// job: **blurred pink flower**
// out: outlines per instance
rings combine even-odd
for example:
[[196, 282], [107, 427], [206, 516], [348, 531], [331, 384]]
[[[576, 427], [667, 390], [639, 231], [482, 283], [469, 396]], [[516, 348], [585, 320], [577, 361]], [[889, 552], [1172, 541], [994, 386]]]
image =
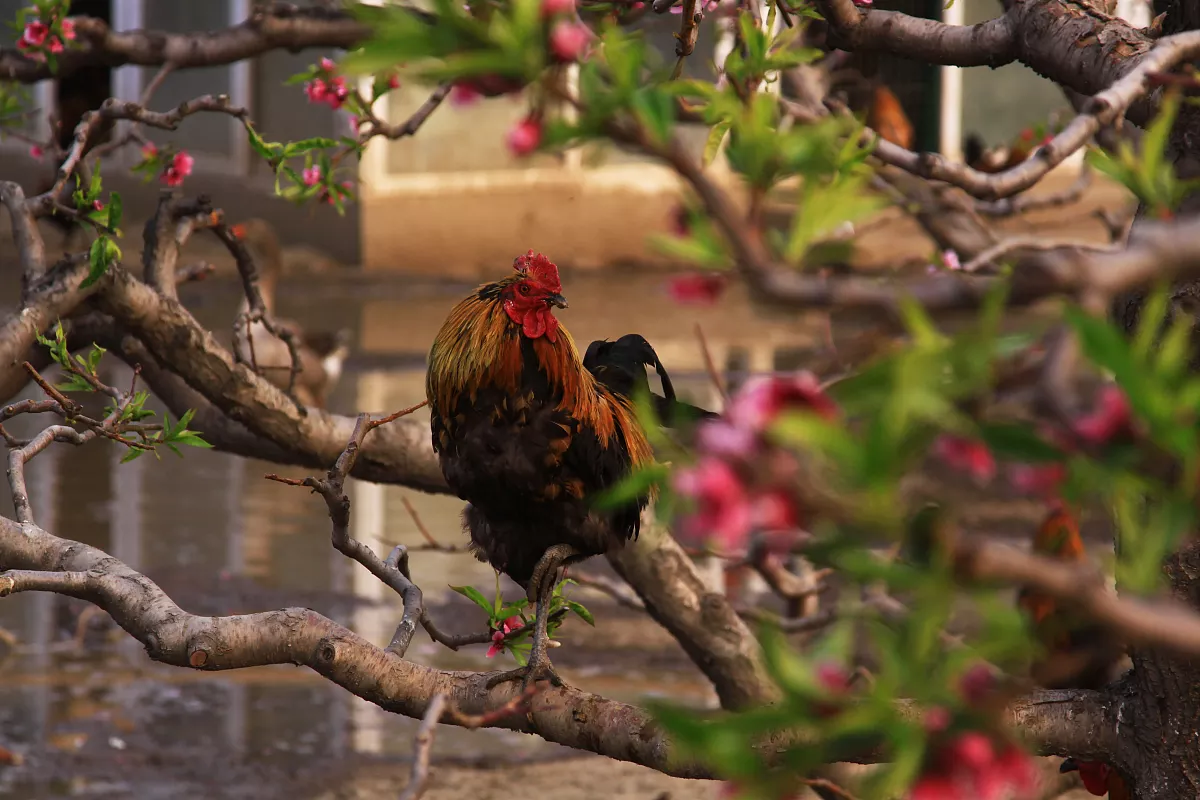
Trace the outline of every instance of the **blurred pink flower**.
[[585, 52], [592, 38], [592, 32], [587, 26], [581, 23], [564, 20], [557, 23], [552, 30], [550, 36], [550, 50], [555, 56], [563, 61], [572, 62], [578, 60]]
[[303, 170], [302, 175], [303, 181], [306, 186], [314, 186], [321, 182], [322, 174], [321, 167], [314, 165]]
[[40, 159], [44, 156], [44, 152], [43, 148], [37, 145], [32, 145], [29, 150], [29, 155], [36, 159]]
[[752, 510], [747, 491], [740, 478], [729, 464], [716, 458], [706, 457], [693, 466], [676, 470], [672, 477], [673, 488], [681, 495], [696, 500], [696, 511], [684, 520], [683, 528], [696, 537], [711, 536], [719, 540], [728, 549], [740, 549], [749, 533], [752, 520]]
[[964, 672], [960, 679], [959, 688], [964, 700], [970, 705], [977, 705], [985, 699], [996, 686], [996, 679], [992, 669], [986, 664], [978, 663], [973, 665]]
[[471, 105], [480, 99], [481, 94], [477, 88], [468, 83], [460, 82], [456, 82], [452, 87], [449, 93], [448, 99], [452, 106], [461, 107]]
[[944, 434], [939, 436], [934, 445], [934, 452], [940, 459], [953, 468], [965, 470], [979, 483], [985, 484], [991, 481], [996, 471], [996, 462], [991, 452], [984, 443], [958, 436]]
[[18, 42], [18, 47], [22, 49], [41, 46], [45, 41], [49, 32], [49, 26], [35, 18], [27, 23], [24, 29], [22, 36]]
[[1066, 465], [1060, 462], [1036, 464], [1015, 464], [1008, 466], [1008, 481], [1020, 492], [1048, 497], [1056, 496], [1059, 489], [1067, 474]]
[[697, 443], [700, 450], [706, 453], [726, 458], [744, 459], [748, 458], [761, 447], [761, 439], [755, 431], [732, 425], [722, 419], [713, 419], [704, 422], [697, 428]]
[[713, 273], [695, 273], [670, 278], [667, 283], [668, 292], [674, 301], [683, 304], [711, 305], [716, 302], [724, 292], [728, 282], [724, 275]]
[[761, 376], [750, 379], [734, 397], [725, 416], [733, 424], [759, 433], [771, 425], [782, 411], [807, 409], [827, 419], [832, 419], [837, 414], [837, 407], [823, 392], [815, 375], [805, 370], [790, 376]]
[[942, 252], [941, 257], [942, 265], [947, 269], [953, 271], [957, 271], [962, 269], [962, 264], [956, 251], [952, 249], [948, 249]]
[[506, 141], [510, 153], [517, 157], [525, 157], [536, 151], [541, 142], [543, 130], [541, 120], [531, 117], [526, 117], [515, 125], [507, 134]]
[[63, 33], [63, 37], [67, 40], [74, 40], [76, 37], [75, 24], [74, 20], [68, 18], [63, 20], [61, 25]]
[[1037, 787], [1037, 771], [1032, 759], [1027, 753], [1012, 745], [1006, 745], [998, 751], [988, 736], [976, 731], [969, 731], [943, 745], [935, 752], [928, 770], [913, 786], [908, 800], [1019, 800], [1030, 797]]
[[541, 7], [541, 11], [543, 18], [551, 17], [559, 14], [563, 14], [573, 12], [575, 8], [575, 0], [543, 0]]
[[1107, 385], [1099, 391], [1095, 408], [1089, 413], [1076, 420], [1073, 427], [1077, 435], [1092, 444], [1104, 444], [1120, 434], [1129, 431], [1132, 425], [1131, 410], [1127, 397], [1122, 389], [1115, 385]]

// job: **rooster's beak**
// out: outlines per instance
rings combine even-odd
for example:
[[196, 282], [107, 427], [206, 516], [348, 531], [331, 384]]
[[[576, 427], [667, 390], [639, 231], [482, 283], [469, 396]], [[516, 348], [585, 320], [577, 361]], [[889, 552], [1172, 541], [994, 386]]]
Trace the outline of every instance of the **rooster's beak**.
[[547, 297], [546, 301], [549, 305], [564, 309], [569, 307], [567, 301], [561, 294], [552, 294]]

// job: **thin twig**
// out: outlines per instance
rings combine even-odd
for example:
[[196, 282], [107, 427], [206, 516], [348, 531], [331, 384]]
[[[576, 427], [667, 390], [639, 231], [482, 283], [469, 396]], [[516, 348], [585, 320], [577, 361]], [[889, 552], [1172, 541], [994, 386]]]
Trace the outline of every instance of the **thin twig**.
[[434, 730], [440, 721], [447, 703], [446, 694], [438, 693], [432, 697], [415, 737], [413, 762], [409, 782], [400, 796], [400, 800], [417, 800], [424, 794], [429, 775], [429, 764], [434, 736]]
[[704, 361], [706, 370], [712, 383], [722, 398], [722, 405], [723, 409], [727, 406], [729, 399], [727, 390], [710, 352], [701, 324], [697, 322], [694, 328]]
[[415, 508], [406, 496], [402, 496], [401, 501], [417, 529], [425, 540], [429, 549], [444, 552], [457, 552], [461, 549], [454, 545], [445, 545], [441, 543], [432, 535], [424, 524]]

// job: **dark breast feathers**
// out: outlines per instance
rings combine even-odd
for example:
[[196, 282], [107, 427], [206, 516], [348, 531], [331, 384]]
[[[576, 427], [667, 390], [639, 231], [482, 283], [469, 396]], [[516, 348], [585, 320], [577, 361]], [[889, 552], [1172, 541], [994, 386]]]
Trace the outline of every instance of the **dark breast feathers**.
[[[463, 517], [476, 555], [524, 587], [542, 554], [554, 544], [569, 544], [585, 556], [602, 554], [637, 536], [645, 497], [618, 508], [601, 510], [592, 506], [593, 495], [625, 478], [634, 464], [650, 460], [650, 449], [627, 403], [585, 372], [566, 331], [560, 328], [558, 345], [521, 336], [516, 326], [507, 326], [494, 332], [500, 339], [488, 353], [475, 353], [482, 361], [495, 357], [510, 364], [474, 371], [480, 380], [472, 388], [452, 393], [435, 384], [436, 354], [431, 360], [430, 396], [433, 444], [448, 484], [468, 504]], [[565, 347], [571, 358], [553, 358]]]

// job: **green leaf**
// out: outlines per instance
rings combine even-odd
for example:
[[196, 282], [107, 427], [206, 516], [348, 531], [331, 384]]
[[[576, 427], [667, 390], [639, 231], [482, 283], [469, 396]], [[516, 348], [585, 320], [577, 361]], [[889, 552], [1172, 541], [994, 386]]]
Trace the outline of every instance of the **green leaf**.
[[727, 120], [723, 120], [712, 127], [706, 140], [702, 160], [703, 166], [708, 167], [713, 163], [720, 149], [721, 144], [732, 125], [731, 121]]
[[105, 274], [112, 263], [120, 258], [121, 252], [114, 242], [106, 236], [102, 236], [94, 241], [89, 251], [90, 270], [88, 275], [81, 284], [80, 288], [87, 288], [94, 284]]
[[472, 586], [449, 586], [452, 590], [469, 599], [477, 605], [487, 611], [491, 618], [494, 607], [492, 602], [483, 596], [479, 590]]
[[1031, 463], [1061, 461], [1065, 455], [1059, 450], [1039, 437], [1029, 425], [1004, 423], [987, 423], [980, 426], [981, 439], [997, 457]]
[[596, 508], [606, 509], [622, 506], [646, 494], [652, 487], [664, 481], [669, 473], [667, 466], [659, 463], [653, 463], [637, 469], [613, 486], [595, 495], [592, 500]]
[[595, 621], [592, 613], [581, 604], [575, 601], [569, 599], [564, 601], [569, 609], [591, 626], [595, 627]]
[[123, 212], [123, 204], [121, 196], [118, 192], [114, 191], [110, 193], [110, 198], [108, 208], [108, 227], [115, 232], [119, 229]]

